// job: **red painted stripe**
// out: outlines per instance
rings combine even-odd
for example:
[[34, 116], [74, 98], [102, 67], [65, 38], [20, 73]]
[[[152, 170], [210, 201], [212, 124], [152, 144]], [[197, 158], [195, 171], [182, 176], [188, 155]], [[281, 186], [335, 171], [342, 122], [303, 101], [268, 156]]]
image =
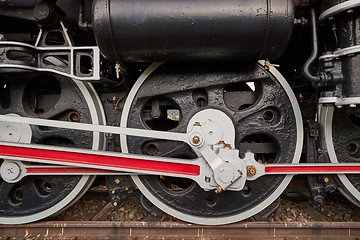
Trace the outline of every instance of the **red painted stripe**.
[[86, 164], [98, 166], [102, 166], [138, 170], [142, 170], [162, 173], [172, 173], [192, 176], [196, 176], [200, 174], [200, 167], [197, 165], [166, 162], [129, 158], [110, 156], [104, 156], [92, 154], [69, 152], [54, 150], [30, 148], [24, 147], [0, 145], [0, 155], [3, 156], [10, 157], [31, 158], [41, 160], [49, 160], [60, 164], [65, 163]]
[[335, 173], [339, 173], [360, 172], [360, 166], [335, 166], [337, 165], [331, 166], [298, 166], [294, 165], [296, 166], [265, 166], [265, 172], [268, 173], [280, 173], [278, 174], [285, 173], [325, 173], [330, 172]]
[[114, 171], [108, 170], [95, 169], [87, 168], [82, 168], [62, 167], [54, 167], [50, 168], [46, 167], [32, 167], [30, 168], [26, 168], [26, 172], [30, 174], [35, 174], [35, 173], [39, 174], [64, 173], [78, 173], [80, 174], [91, 173], [95, 174], [100, 173], [114, 173]]

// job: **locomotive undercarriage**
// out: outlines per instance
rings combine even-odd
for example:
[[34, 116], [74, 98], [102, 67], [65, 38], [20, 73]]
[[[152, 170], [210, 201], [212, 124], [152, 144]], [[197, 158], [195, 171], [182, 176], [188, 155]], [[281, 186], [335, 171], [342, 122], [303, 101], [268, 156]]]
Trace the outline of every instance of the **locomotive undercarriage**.
[[[247, 42], [240, 36], [234, 35], [245, 47], [228, 50], [228, 38], [220, 39], [223, 34], [230, 34], [222, 26], [212, 39], [215, 43], [200, 45], [194, 40], [193, 48], [189, 42], [183, 44], [185, 28], [168, 34], [181, 40], [173, 41], [165, 36], [159, 51], [158, 36], [142, 36], [149, 33], [140, 26], [137, 39], [130, 38], [137, 44], [132, 45], [121, 31], [130, 31], [122, 15], [108, 12], [104, 6], [122, 4], [132, 5], [134, 1], [95, 0], [92, 11], [88, 9], [89, 2], [79, 1], [72, 10], [68, 2], [40, 1], [7, 1], [0, 10], [4, 23], [23, 23], [10, 31], [6, 25], [0, 26], [3, 36], [0, 42], [0, 128], [1, 181], [0, 186], [0, 223], [4, 224], [36, 221], [61, 212], [81, 197], [93, 183], [96, 175], [107, 175], [110, 189], [114, 190], [113, 203], [119, 204], [121, 193], [134, 186], [158, 208], [182, 220], [202, 224], [227, 224], [248, 218], [264, 210], [279, 197], [295, 174], [309, 174], [309, 189], [318, 204], [322, 203], [326, 194], [338, 189], [356, 205], [360, 206], [360, 166], [359, 77], [357, 68], [360, 42], [358, 1], [295, 1], [295, 21], [291, 13], [292, 1], [275, 2], [285, 9], [283, 13], [276, 12], [271, 20], [265, 13], [275, 36], [259, 31], [253, 41], [254, 49], [246, 49]], [[256, 16], [261, 15], [262, 1], [244, 2], [244, 14], [253, 17], [252, 7], [259, 5]], [[28, 29], [41, 29], [35, 38], [17, 33]], [[269, 61], [256, 61], [262, 58], [279, 58], [280, 68], [276, 69]], [[298, 42], [313, 54], [307, 62], [298, 46]], [[288, 49], [283, 46], [293, 27], [293, 21], [297, 22]], [[125, 30], [108, 34], [107, 29], [123, 24]], [[196, 3], [169, 2], [178, 8]], [[197, 37], [208, 43], [205, 36], [210, 33], [208, 28]], [[131, 176], [131, 181], [122, 187], [120, 179]], [[205, 20], [194, 16], [191, 26]], [[151, 31], [159, 33], [164, 21]], [[143, 42], [148, 48], [148, 53], [141, 49]], [[274, 2], [264, 1], [269, 9]], [[25, 17], [17, 12], [32, 12]], [[225, 21], [229, 15], [216, 16]], [[73, 34], [74, 22], [79, 35]], [[109, 26], [108, 18], [112, 18], [114, 26]], [[92, 17], [91, 25], [84, 14]], [[92, 27], [98, 47], [92, 38]], [[149, 6], [149, 19], [154, 9]], [[298, 69], [305, 65], [303, 75]], [[324, 53], [319, 58], [318, 47]], [[318, 27], [322, 24], [320, 40]], [[113, 179], [119, 187], [114, 189]], [[63, 8], [66, 16], [58, 8]]]

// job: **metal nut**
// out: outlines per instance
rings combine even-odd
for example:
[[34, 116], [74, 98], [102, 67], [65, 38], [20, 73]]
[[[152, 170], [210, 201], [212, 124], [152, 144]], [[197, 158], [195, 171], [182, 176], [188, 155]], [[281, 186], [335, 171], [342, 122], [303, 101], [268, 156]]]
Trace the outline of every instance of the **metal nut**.
[[222, 192], [224, 190], [219, 186], [218, 185], [215, 191], [216, 194], [218, 194]]
[[200, 141], [200, 137], [199, 136], [195, 136], [192, 138], [192, 142], [195, 144], [198, 144]]
[[251, 165], [248, 165], [250, 166], [247, 166], [247, 172], [248, 176], [250, 176], [251, 177], [256, 175], [256, 171], [257, 171], [255, 166]]
[[70, 120], [73, 122], [79, 122], [80, 121], [80, 117], [78, 113], [74, 112], [72, 112], [69, 116]]
[[117, 184], [120, 184], [121, 183], [120, 179], [116, 179], [113, 181]]
[[111, 99], [112, 102], [116, 102], [119, 98], [116, 96], [112, 96]]

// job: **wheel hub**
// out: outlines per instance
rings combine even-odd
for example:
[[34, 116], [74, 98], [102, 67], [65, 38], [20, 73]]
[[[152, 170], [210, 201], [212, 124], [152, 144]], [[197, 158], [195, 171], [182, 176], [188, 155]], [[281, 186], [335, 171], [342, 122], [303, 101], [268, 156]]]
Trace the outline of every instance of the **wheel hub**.
[[13, 162], [10, 162], [6, 160], [1, 164], [0, 170], [2, 179], [7, 182], [11, 182], [17, 179], [20, 175], [21, 171], [20, 167], [17, 163]]
[[[1, 128], [0, 135], [0, 141], [5, 142], [28, 143], [32, 142], [31, 141], [32, 133], [30, 126], [28, 124], [14, 123], [4, 122], [0, 122], [0, 130]], [[11, 115], [19, 116], [15, 114], [9, 114]]]

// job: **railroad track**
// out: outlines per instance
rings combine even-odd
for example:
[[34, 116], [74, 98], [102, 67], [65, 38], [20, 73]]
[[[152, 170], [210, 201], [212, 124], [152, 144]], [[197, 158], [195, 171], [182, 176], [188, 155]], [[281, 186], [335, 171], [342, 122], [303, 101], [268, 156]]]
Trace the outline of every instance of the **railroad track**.
[[0, 226], [0, 239], [78, 239], [183, 239], [359, 239], [360, 235], [360, 222], [303, 222], [281, 223], [257, 222], [243, 222], [234, 224], [219, 226], [203, 226], [190, 224], [166, 222], [161, 223], [143, 222], [115, 222], [73, 221], [69, 222], [59, 221], [53, 222], [44, 222], [22, 225]]
[[[123, 209], [113, 208], [109, 199], [106, 189], [89, 190], [79, 202], [62, 214], [51, 220], [36, 223], [20, 225], [0, 225], [0, 240], [23, 239], [59, 239], [63, 240], [72, 239], [185, 239], [360, 239], [360, 223], [359, 218], [353, 218], [348, 221], [332, 221], [327, 213], [322, 213], [307, 200], [304, 193], [299, 191], [287, 190], [282, 197], [282, 204], [272, 218], [267, 221], [257, 221], [253, 218], [249, 221], [245, 221], [234, 224], [218, 226], [206, 226], [190, 224], [169, 218], [156, 218], [149, 214], [140, 221], [129, 221], [137, 218], [132, 218], [122, 221], [113, 216], [109, 220], [109, 216], [116, 215], [120, 211], [130, 214], [138, 202], [132, 203], [126, 200]], [[291, 219], [282, 217], [290, 204], [294, 206], [287, 216], [294, 215]], [[306, 212], [308, 220], [300, 221], [297, 215], [304, 215]], [[76, 212], [84, 212], [81, 218], [84, 221], [75, 221], [71, 219], [80, 219]], [[340, 200], [335, 208], [342, 208]], [[356, 208], [349, 208], [355, 211], [354, 215], [359, 214]], [[88, 210], [91, 204], [96, 212]], [[135, 200], [138, 198], [134, 197], [129, 200]], [[293, 211], [296, 207], [300, 211]], [[335, 199], [340, 199], [335, 195]], [[142, 214], [137, 210], [137, 214]], [[343, 205], [347, 205], [346, 201]]]

